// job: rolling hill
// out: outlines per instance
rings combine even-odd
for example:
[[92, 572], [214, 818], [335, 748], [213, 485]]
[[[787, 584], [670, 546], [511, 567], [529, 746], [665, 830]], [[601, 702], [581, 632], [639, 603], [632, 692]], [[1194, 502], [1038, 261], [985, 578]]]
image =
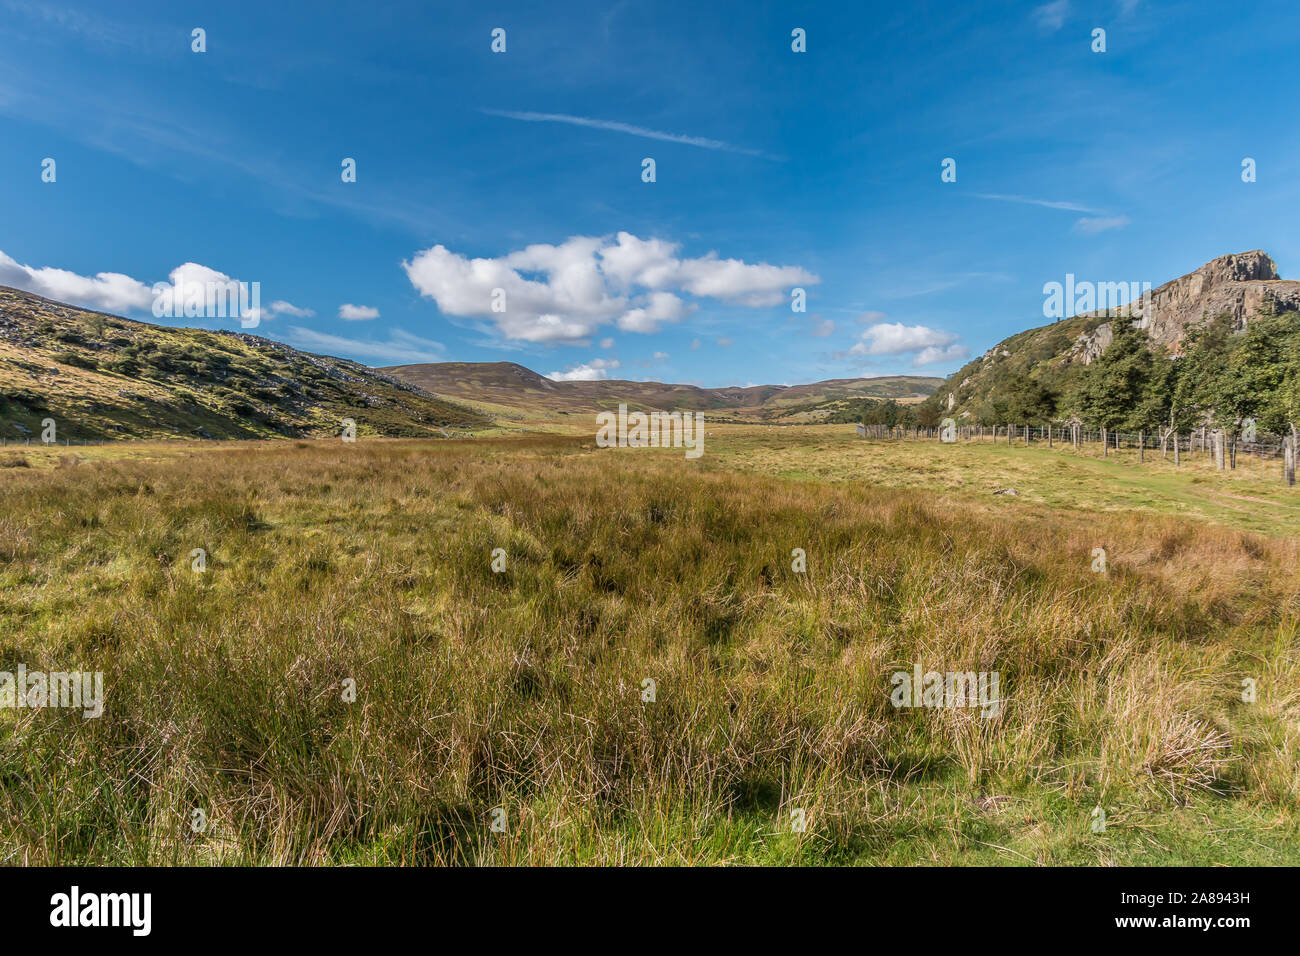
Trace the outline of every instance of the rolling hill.
[[0, 436], [11, 441], [40, 437], [45, 418], [56, 421], [58, 439], [149, 438], [223, 438], [321, 437], [340, 434], [344, 417], [356, 421], [358, 435], [411, 436], [440, 435], [444, 428], [463, 429], [487, 424], [483, 414], [429, 394], [412, 384], [351, 361], [310, 354], [262, 337], [231, 332], [163, 327], [70, 306], [7, 287], [0, 287]]
[[623, 402], [633, 409], [666, 409], [710, 411], [755, 421], [818, 421], [830, 416], [834, 409], [850, 401], [864, 399], [892, 399], [901, 403], [917, 403], [932, 393], [942, 379], [918, 376], [837, 379], [796, 386], [769, 385], [704, 388], [692, 385], [616, 380], [556, 382], [514, 362], [474, 363], [448, 362], [387, 367], [381, 371], [452, 401], [471, 403], [501, 414], [537, 412], [570, 413], [612, 408]]

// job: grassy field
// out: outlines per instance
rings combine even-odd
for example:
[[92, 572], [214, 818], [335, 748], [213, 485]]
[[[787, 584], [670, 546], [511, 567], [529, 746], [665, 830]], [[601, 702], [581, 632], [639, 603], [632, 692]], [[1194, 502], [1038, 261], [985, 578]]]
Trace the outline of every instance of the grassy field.
[[[590, 434], [497, 438], [128, 445], [0, 452], [0, 670], [103, 670], [106, 706], [99, 720], [65, 709], [0, 709], [0, 863], [607, 864], [1299, 864], [1300, 572], [1296, 501], [1269, 465], [1220, 476], [1196, 459], [1182, 468], [1043, 448], [862, 442], [848, 428], [717, 427], [696, 462], [671, 449], [597, 449]], [[997, 670], [1001, 711], [891, 706], [891, 672]], [[1096, 547], [1107, 549], [1108, 571], [1091, 571]], [[1243, 679], [1256, 681], [1257, 699], [1243, 702]], [[207, 552], [206, 571], [191, 569], [196, 548]], [[806, 552], [806, 572], [793, 570], [792, 550]]]

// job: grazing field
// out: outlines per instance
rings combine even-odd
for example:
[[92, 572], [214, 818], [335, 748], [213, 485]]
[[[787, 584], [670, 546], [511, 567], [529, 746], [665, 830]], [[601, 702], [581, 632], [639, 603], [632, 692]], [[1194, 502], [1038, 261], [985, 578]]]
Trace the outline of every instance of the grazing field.
[[[1297, 496], [1261, 465], [1221, 477], [1196, 460], [1182, 468], [1040, 448], [861, 442], [843, 427], [711, 429], [701, 460], [670, 449], [597, 449], [589, 436], [135, 445], [5, 452], [0, 480], [0, 669], [104, 671], [105, 709], [97, 720], [68, 709], [0, 709], [0, 863], [101, 863], [504, 864], [546, 863], [1115, 864], [1300, 864], [1300, 667]], [[1002, 704], [993, 718], [971, 709], [891, 706], [891, 673], [914, 670], [999, 672]], [[1106, 573], [1091, 571], [1096, 547], [1107, 551]]]

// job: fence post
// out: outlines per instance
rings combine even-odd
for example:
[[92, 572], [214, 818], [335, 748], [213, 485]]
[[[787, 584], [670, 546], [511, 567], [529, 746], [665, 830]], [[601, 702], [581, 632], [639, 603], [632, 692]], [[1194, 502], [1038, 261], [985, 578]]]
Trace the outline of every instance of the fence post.
[[1293, 436], [1287, 436], [1283, 442], [1284, 478], [1289, 486], [1294, 486], [1295, 482], [1295, 446]]
[[1145, 434], [1143, 430], [1139, 430], [1139, 463], [1144, 462], [1145, 438]]

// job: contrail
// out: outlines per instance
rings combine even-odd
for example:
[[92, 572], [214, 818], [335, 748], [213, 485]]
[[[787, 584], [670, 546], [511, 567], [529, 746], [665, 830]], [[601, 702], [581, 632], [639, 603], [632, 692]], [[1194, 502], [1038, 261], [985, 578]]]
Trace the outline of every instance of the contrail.
[[485, 114], [529, 122], [554, 122], [590, 128], [621, 132], [641, 137], [709, 149], [731, 152], [778, 161], [785, 161], [782, 157], [769, 155], [761, 151], [738, 146], [722, 141], [708, 138], [663, 132], [616, 121], [608, 121], [564, 114], [543, 113], [527, 111], [513, 111], [482, 109]]

